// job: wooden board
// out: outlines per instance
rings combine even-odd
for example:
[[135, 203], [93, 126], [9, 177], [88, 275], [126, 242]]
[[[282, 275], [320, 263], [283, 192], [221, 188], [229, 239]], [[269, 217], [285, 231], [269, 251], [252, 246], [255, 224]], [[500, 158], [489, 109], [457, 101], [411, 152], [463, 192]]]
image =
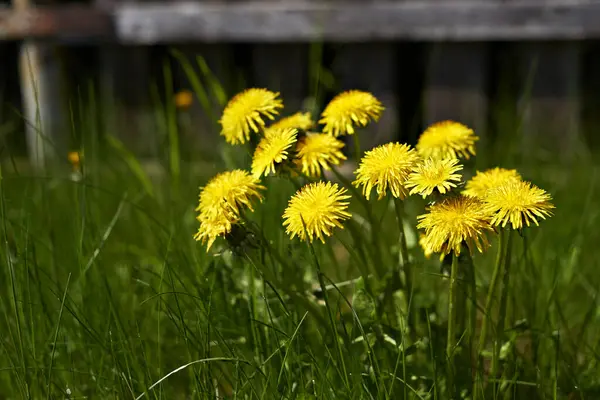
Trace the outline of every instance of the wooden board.
[[582, 76], [581, 81], [586, 83], [581, 87], [582, 103], [582, 130], [587, 144], [593, 152], [600, 150], [600, 113], [598, 112], [600, 109], [600, 43], [596, 42], [589, 42], [581, 45], [584, 49], [581, 60], [582, 68], [581, 72]]
[[280, 92], [283, 99], [285, 108], [281, 114], [290, 115], [298, 111], [304, 111], [304, 104], [308, 94], [308, 81], [307, 77], [308, 67], [308, 46], [292, 44], [257, 44], [252, 47], [252, 85], [259, 87], [264, 87], [271, 90]]
[[[399, 140], [398, 130], [399, 120], [399, 100], [397, 94], [398, 78], [396, 46], [391, 43], [365, 43], [361, 44], [347, 44], [339, 46], [336, 50], [332, 68], [335, 79], [338, 83], [337, 87], [341, 91], [355, 89], [371, 92], [383, 103], [385, 109], [378, 123], [373, 123], [363, 129], [359, 129], [361, 147], [363, 152], [383, 143]], [[353, 148], [354, 144], [352, 140], [348, 140], [349, 153], [354, 154]]]
[[578, 44], [565, 42], [567, 43], [538, 43], [524, 44], [520, 46], [520, 64], [523, 92], [521, 97], [520, 106], [523, 117], [523, 148], [531, 148], [536, 150], [536, 155], [542, 155], [544, 151], [547, 157], [558, 158], [565, 160], [573, 155], [580, 143], [580, 92], [579, 88], [580, 54]]
[[441, 43], [432, 45], [429, 52], [424, 104], [424, 125], [427, 126], [435, 122], [448, 119], [463, 123], [474, 129], [483, 140], [486, 129], [488, 102], [486, 90], [488, 66], [488, 58], [487, 45], [482, 43]]
[[548, 0], [543, 2], [531, 0], [507, 1], [447, 1], [439, 2], [418, 0], [370, 2], [314, 1], [304, 0], [280, 2], [254, 0], [229, 4], [215, 3], [179, 2], [171, 4], [120, 4], [114, 11], [116, 35], [120, 40], [132, 43], [149, 43], [188, 41], [220, 41], [269, 42], [322, 40], [337, 41], [410, 40], [469, 40], [576, 39], [600, 37], [600, 2], [593, 0]]

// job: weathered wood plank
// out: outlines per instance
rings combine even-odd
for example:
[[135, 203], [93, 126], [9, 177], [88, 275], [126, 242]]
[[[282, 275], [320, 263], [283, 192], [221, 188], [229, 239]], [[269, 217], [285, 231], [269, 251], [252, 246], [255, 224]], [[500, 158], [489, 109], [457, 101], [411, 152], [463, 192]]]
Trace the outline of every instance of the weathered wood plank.
[[192, 40], [209, 41], [251, 41], [262, 42], [323, 40], [336, 41], [363, 41], [403, 39], [410, 40], [469, 40], [576, 39], [600, 37], [600, 3], [594, 0], [502, 1], [452, 1], [436, 2], [411, 0], [407, 1], [361, 2], [313, 1], [275, 2], [255, 0], [231, 4], [184, 2], [165, 4], [120, 4], [114, 10], [116, 34], [120, 40], [133, 43], [175, 42]]
[[[338, 82], [340, 91], [354, 89], [367, 91], [373, 93], [383, 104], [385, 109], [378, 123], [373, 123], [363, 129], [359, 129], [360, 140], [362, 151], [368, 150], [378, 145], [393, 141], [398, 140], [399, 110], [399, 101], [397, 93], [398, 85], [398, 78], [396, 45], [388, 43], [365, 43], [361, 44], [343, 45], [337, 49], [333, 63], [333, 73]], [[347, 140], [350, 154], [354, 154], [354, 144], [352, 140]]]
[[585, 50], [581, 61], [582, 67], [582, 77], [581, 81], [586, 83], [581, 87], [582, 95], [582, 131], [590, 150], [594, 153], [600, 149], [600, 114], [598, 111], [600, 108], [600, 43], [594, 42], [590, 42], [582, 44]]
[[[61, 125], [62, 119], [67, 114], [62, 106], [60, 87], [60, 72], [59, 61], [52, 46], [28, 40], [21, 44], [19, 59], [19, 68], [23, 115], [25, 122], [25, 130], [29, 159], [34, 167], [40, 169], [44, 168], [48, 159], [55, 155], [55, 151], [61, 152], [65, 150], [58, 134], [65, 131]], [[26, 12], [31, 4], [28, 0], [13, 0], [12, 4], [17, 12]]]
[[64, 5], [50, 7], [46, 6], [14, 9], [0, 6], [0, 40], [16, 40], [26, 38], [46, 39], [47, 38], [63, 40], [98, 40], [105, 39], [113, 34], [112, 18], [109, 12], [81, 5]]
[[282, 114], [289, 115], [301, 110], [308, 93], [307, 73], [308, 69], [308, 50], [306, 45], [282, 44], [256, 44], [252, 50], [252, 77], [254, 86], [267, 88], [281, 93], [285, 108]]
[[428, 125], [435, 122], [448, 119], [463, 123], [472, 128], [481, 136], [485, 132], [486, 126], [488, 104], [486, 90], [488, 66], [487, 61], [488, 53], [486, 44], [480, 43], [465, 43], [461, 44], [449, 43], [433, 44], [429, 52], [425, 94], [424, 124]]
[[520, 65], [524, 91], [520, 103], [523, 113], [523, 140], [525, 148], [529, 148], [546, 151], [565, 160], [573, 155], [581, 141], [580, 118], [580, 86], [579, 82], [580, 64], [580, 53], [578, 43], [533, 43], [521, 45]]
[[96, 40], [110, 38], [114, 32], [118, 39], [131, 43], [147, 44], [188, 41], [307, 41], [324, 39], [334, 41], [379, 40], [500, 40], [579, 39], [600, 37], [600, 3], [594, 0], [503, 1], [499, 0], [481, 1], [452, 0], [441, 2], [411, 0], [405, 1], [364, 2], [314, 1], [274, 2], [262, 0], [252, 0], [233, 4], [185, 2], [139, 4], [135, 3], [115, 4], [112, 12], [77, 6], [43, 7], [14, 11], [8, 8], [0, 8], [0, 40], [19, 39], [27, 37], [63, 39]]

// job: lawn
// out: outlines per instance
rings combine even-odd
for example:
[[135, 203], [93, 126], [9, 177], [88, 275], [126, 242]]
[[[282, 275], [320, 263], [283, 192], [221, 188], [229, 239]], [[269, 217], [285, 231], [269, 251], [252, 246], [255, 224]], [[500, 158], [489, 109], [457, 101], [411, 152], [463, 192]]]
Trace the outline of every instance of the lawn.
[[[259, 174], [260, 197], [249, 195], [254, 212], [243, 206], [227, 235], [219, 234], [211, 248], [196, 239], [199, 192], [217, 173], [239, 169], [252, 171], [252, 155], [261, 135], [252, 132], [249, 142], [232, 146], [219, 137], [218, 124], [210, 134], [219, 145], [211, 160], [182, 157], [177, 110], [167, 103], [156, 111], [165, 124], [160, 136], [165, 150], [154, 160], [140, 160], [112, 135], [82, 134], [80, 157], [62, 155], [44, 171], [35, 171], [6, 157], [0, 172], [1, 257], [0, 398], [134, 399], [243, 398], [280, 399], [347, 398], [360, 399], [535, 398], [594, 399], [600, 397], [600, 316], [597, 303], [600, 274], [598, 214], [600, 175], [591, 155], [563, 161], [507, 144], [507, 140], [485, 148], [474, 146], [475, 157], [460, 156], [461, 177], [449, 194], [394, 196], [389, 190], [366, 198], [362, 187], [353, 185], [357, 164], [352, 155], [318, 179], [287, 160], [276, 162], [275, 174]], [[554, 213], [523, 229], [487, 228], [490, 247], [470, 252], [463, 242], [441, 260], [438, 254], [426, 256], [420, 243], [417, 216], [459, 194], [476, 172], [497, 166], [517, 170], [522, 178], [551, 194]], [[289, 201], [303, 185], [325, 179], [348, 191], [348, 213], [322, 242], [298, 239], [315, 227], [310, 220], [296, 220], [296, 238], [291, 238], [282, 224]], [[73, 130], [87, 130], [87, 124], [74, 122]], [[498, 264], [496, 285], [490, 285]]]

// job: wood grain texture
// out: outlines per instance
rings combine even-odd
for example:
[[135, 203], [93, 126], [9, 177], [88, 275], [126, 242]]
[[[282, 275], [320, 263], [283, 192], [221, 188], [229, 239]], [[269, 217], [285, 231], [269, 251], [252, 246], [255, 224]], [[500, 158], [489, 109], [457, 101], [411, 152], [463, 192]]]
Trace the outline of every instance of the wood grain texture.
[[164, 4], [121, 4], [114, 9], [116, 36], [125, 42], [142, 43], [170, 42], [192, 40], [209, 41], [244, 41], [267, 42], [324, 40], [335, 41], [410, 40], [470, 40], [573, 39], [600, 37], [600, 2], [593, 0], [531, 1], [450, 1], [438, 2], [413, 0], [372, 2], [310, 1], [277, 2], [253, 0], [227, 4], [187, 2]]

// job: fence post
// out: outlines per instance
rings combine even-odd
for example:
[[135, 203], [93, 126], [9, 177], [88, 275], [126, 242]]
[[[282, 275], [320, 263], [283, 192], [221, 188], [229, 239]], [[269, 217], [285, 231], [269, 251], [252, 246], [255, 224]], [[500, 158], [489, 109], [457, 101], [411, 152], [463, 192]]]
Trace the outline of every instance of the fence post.
[[[333, 72], [341, 90], [357, 89], [371, 92], [382, 102], [385, 108], [379, 123], [370, 125], [361, 131], [361, 146], [363, 151], [368, 150], [378, 145], [399, 140], [398, 128], [399, 124], [398, 71], [395, 43], [357, 43], [340, 45], [336, 51], [333, 63]], [[348, 140], [349, 154], [353, 154], [353, 141]]]
[[474, 129], [483, 140], [485, 136], [488, 104], [486, 90], [487, 72], [487, 45], [482, 43], [436, 43], [430, 48], [426, 81], [424, 113], [425, 125], [448, 119], [463, 123]]
[[261, 44], [253, 45], [252, 58], [253, 79], [256, 86], [267, 88], [274, 91], [279, 91], [284, 102], [285, 109], [281, 115], [289, 115], [301, 110], [305, 99], [308, 94], [307, 86], [308, 56], [306, 46], [297, 44]]
[[[52, 150], [62, 151], [64, 143], [59, 143], [60, 139], [57, 135], [61, 128], [60, 123], [65, 114], [61, 106], [62, 100], [60, 93], [60, 72], [58, 56], [54, 54], [55, 50], [52, 45], [42, 44], [32, 40], [23, 41], [19, 50], [19, 70], [23, 112], [23, 117], [25, 121], [25, 130], [29, 161], [35, 169], [43, 169], [48, 161], [52, 156]], [[13, 7], [16, 11], [28, 9], [29, 5], [29, 0], [13, 0]]]
[[523, 118], [522, 143], [524, 147], [544, 151], [563, 160], [569, 159], [577, 151], [581, 149], [579, 82], [580, 58], [579, 45], [575, 43], [562, 42], [558, 43], [528, 43], [520, 46], [520, 70], [524, 89], [520, 99], [520, 107], [524, 110]]

